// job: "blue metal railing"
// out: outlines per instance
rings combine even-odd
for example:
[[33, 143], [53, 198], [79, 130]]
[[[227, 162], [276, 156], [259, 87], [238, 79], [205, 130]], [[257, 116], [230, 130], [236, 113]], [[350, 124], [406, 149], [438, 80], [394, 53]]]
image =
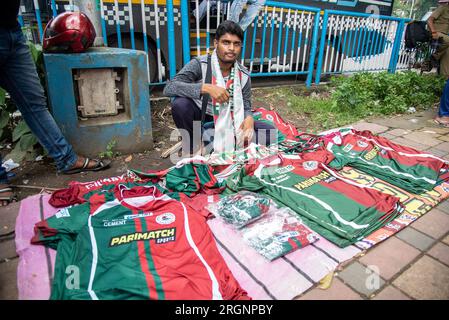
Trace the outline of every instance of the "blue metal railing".
[[[404, 26], [408, 19], [378, 15], [376, 16], [362, 13], [333, 10], [325, 10], [323, 17], [323, 26], [321, 29], [321, 34], [320, 45], [316, 70], [315, 83], [319, 85], [322, 74], [348, 73], [362, 71], [369, 71], [386, 70], [392, 73], [396, 71], [399, 55], [401, 51], [402, 38], [405, 30]], [[343, 47], [340, 46], [343, 40]]]
[[[306, 85], [310, 87], [314, 74], [316, 84], [320, 83], [321, 76], [338, 73], [385, 70], [393, 73], [398, 69], [406, 69], [411, 54], [404, 49], [403, 36], [407, 20], [388, 16], [373, 16], [368, 14], [335, 10], [325, 10], [321, 13], [319, 8], [275, 1], [267, 1], [257, 17], [245, 32], [241, 58], [242, 63], [249, 69], [252, 77], [305, 76]], [[200, 20], [198, 16], [191, 22], [191, 10], [198, 6], [201, 0], [166, 0], [163, 6], [157, 1], [139, 0], [99, 0], [101, 11], [101, 25], [105, 45], [115, 37], [117, 46], [144, 50], [149, 56], [148, 72], [150, 85], [161, 85], [174, 76], [179, 68], [188, 63], [192, 56], [203, 54], [210, 50], [215, 26], [212, 19], [216, 19], [216, 25], [229, 17], [230, 2], [218, 1], [214, 11], [208, 0], [205, 26], [200, 29]], [[48, 14], [53, 17], [65, 10], [76, 10], [72, 0], [50, 0]], [[33, 1], [39, 40], [43, 38], [43, 25], [38, 0]], [[22, 9], [19, 15], [19, 22], [24, 25]], [[178, 34], [182, 43], [175, 41]], [[167, 66], [170, 74], [164, 72]], [[164, 65], [163, 58], [168, 62]], [[160, 29], [163, 24], [165, 29]]]

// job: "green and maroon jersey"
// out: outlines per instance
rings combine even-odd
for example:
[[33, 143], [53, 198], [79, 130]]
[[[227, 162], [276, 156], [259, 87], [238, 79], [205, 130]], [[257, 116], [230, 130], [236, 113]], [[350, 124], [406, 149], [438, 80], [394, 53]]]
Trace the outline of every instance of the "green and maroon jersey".
[[253, 111], [254, 120], [265, 122], [272, 125], [278, 129], [278, 143], [287, 139], [290, 140], [296, 140], [296, 138], [299, 134], [298, 130], [291, 124], [285, 121], [276, 111], [272, 110], [268, 110], [262, 107], [259, 107]]
[[170, 168], [158, 171], [142, 172], [135, 170], [130, 170], [125, 174], [120, 176], [100, 179], [96, 181], [86, 182], [71, 182], [68, 188], [57, 190], [53, 193], [49, 201], [50, 204], [55, 207], [66, 207], [70, 205], [85, 203], [93, 194], [113, 190], [119, 183], [135, 183], [145, 185], [157, 185], [160, 191], [169, 195], [173, 198], [178, 200], [189, 197], [199, 193], [213, 194], [221, 192], [224, 188], [224, 183], [218, 182], [211, 167], [202, 163], [186, 162]]
[[77, 206], [62, 210], [46, 220], [36, 224], [34, 237], [32, 243], [45, 245], [57, 249], [57, 257], [51, 299], [249, 299], [246, 293], [240, 286], [225, 263], [217, 248], [212, 234], [206, 222], [206, 216], [163, 194], [154, 186], [140, 186], [129, 188], [124, 185], [118, 185], [113, 193], [94, 194], [88, 202]]
[[333, 153], [335, 158], [330, 164], [331, 167], [339, 169], [347, 165], [377, 177], [403, 189], [416, 194], [422, 193], [432, 189], [444, 180], [448, 169], [448, 165], [446, 161], [430, 154], [423, 153], [412, 148], [399, 145], [392, 142], [386, 138], [374, 135], [369, 131], [358, 131], [351, 129], [341, 129], [338, 135], [325, 141], [327, 149]]
[[323, 148], [317, 151], [304, 153], [300, 155], [286, 155], [260, 161], [255, 164], [247, 165], [239, 172], [227, 178], [227, 184], [230, 189], [235, 191], [244, 189], [254, 191], [261, 192], [270, 196], [278, 202], [290, 208], [300, 215], [305, 224], [322, 236], [342, 247], [349, 245], [361, 239], [394, 219], [403, 210], [398, 198], [380, 192], [376, 190], [359, 185], [340, 176], [325, 165], [334, 159], [333, 155]]

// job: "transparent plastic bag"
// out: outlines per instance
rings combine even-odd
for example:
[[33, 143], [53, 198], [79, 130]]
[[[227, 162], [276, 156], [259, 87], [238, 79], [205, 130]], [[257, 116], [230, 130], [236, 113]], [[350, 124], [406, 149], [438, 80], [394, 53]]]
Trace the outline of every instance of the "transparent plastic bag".
[[271, 199], [263, 195], [248, 191], [242, 191], [235, 194], [224, 197], [217, 202], [209, 204], [206, 208], [213, 214], [222, 218], [227, 223], [231, 224], [237, 228], [241, 228], [250, 223], [262, 217], [269, 209], [272, 203]]
[[270, 261], [310, 244], [319, 239], [319, 236], [305, 225], [295, 212], [288, 208], [279, 208], [273, 204], [270, 208], [269, 212], [262, 217], [257, 221], [240, 230], [243, 239], [249, 245]]

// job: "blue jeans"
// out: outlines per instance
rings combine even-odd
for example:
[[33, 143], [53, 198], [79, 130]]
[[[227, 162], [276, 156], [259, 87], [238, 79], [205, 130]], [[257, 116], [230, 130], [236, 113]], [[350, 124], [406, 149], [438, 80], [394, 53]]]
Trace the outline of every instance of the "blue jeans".
[[[207, 12], [207, 0], [202, 0], [198, 7], [198, 8], [193, 10], [193, 14], [196, 18], [197, 14], [198, 11], [199, 13], [199, 21], [200, 21], [206, 16]], [[217, 2], [219, 1], [214, 0], [210, 0], [209, 3], [209, 10], [211, 10], [215, 7], [217, 6]], [[220, 9], [222, 13], [223, 13], [227, 5], [227, 2], [229, 1], [223, 1], [223, 0], [219, 3], [221, 4], [221, 8]]]
[[441, 98], [440, 102], [440, 106], [438, 114], [441, 117], [446, 116], [444, 117], [449, 117], [449, 80], [447, 80]]
[[[258, 15], [260, 10], [264, 5], [266, 0], [234, 0], [231, 5], [229, 19], [239, 24], [244, 32], [248, 27]], [[245, 3], [249, 4], [244, 15], [240, 21], [239, 17], [243, 9], [243, 6]]]
[[[77, 157], [71, 146], [66, 140], [48, 110], [45, 94], [39, 79], [35, 65], [25, 38], [20, 27], [21, 26], [11, 29], [0, 28], [0, 86], [7, 91], [21, 113], [26, 123], [50, 156], [55, 160], [57, 168], [62, 171], [69, 169], [75, 164]], [[0, 183], [7, 183], [7, 176], [4, 168], [0, 166]]]

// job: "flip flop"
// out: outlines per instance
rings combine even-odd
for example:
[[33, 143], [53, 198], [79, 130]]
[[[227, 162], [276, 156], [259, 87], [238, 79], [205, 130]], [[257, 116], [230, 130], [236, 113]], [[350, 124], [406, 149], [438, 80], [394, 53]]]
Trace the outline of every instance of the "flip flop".
[[434, 121], [437, 124], [443, 126], [447, 128], [449, 128], [449, 122], [445, 122], [440, 120], [437, 118], [435, 118]]
[[[13, 202], [18, 201], [17, 195], [14, 194], [14, 193], [9, 196], [0, 196], [0, 202], [5, 201], [9, 204]], [[0, 189], [0, 194], [4, 192], [10, 192], [14, 191], [11, 189], [13, 188], [8, 187]]]
[[107, 160], [91, 159], [96, 162], [96, 166], [89, 168], [87, 167], [89, 163], [90, 160], [87, 156], [82, 167], [78, 168], [71, 169], [61, 172], [64, 174], [70, 175], [71, 174], [75, 174], [88, 171], [98, 171], [102, 170], [106, 168], [111, 164], [111, 160]]

